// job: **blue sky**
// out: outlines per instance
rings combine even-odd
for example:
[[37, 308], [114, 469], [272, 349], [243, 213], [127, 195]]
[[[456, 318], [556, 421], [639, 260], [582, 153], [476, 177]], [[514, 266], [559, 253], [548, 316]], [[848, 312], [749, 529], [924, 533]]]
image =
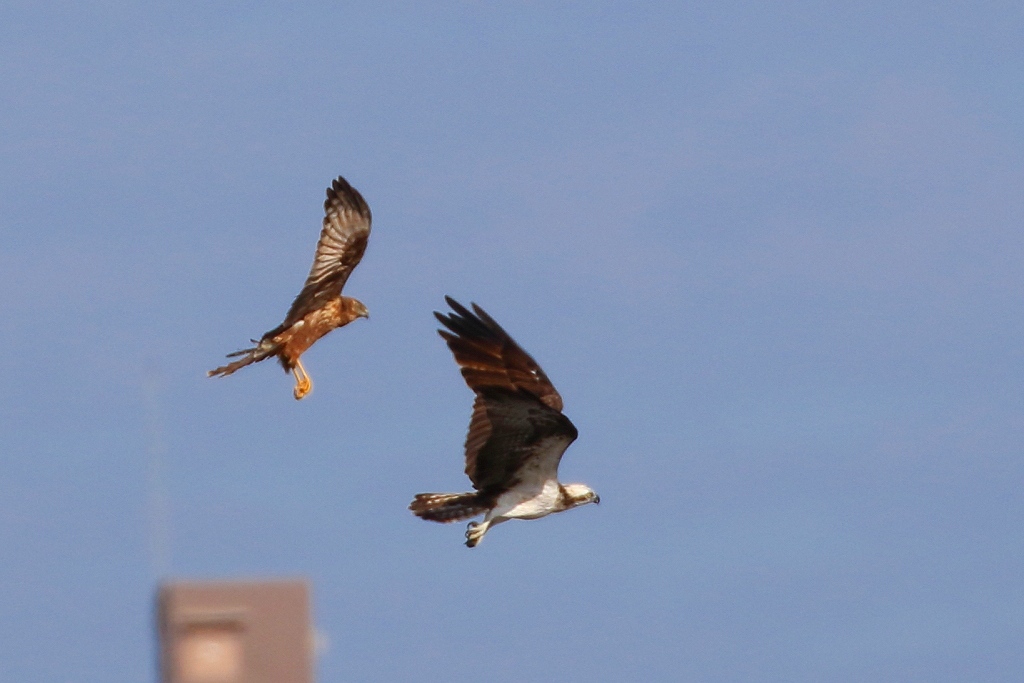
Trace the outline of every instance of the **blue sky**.
[[[170, 8], [121, 3], [10, 3], [0, 9], [0, 329], [0, 436], [0, 665], [11, 681], [155, 681], [151, 599], [161, 579], [307, 576], [313, 583], [315, 621], [327, 644], [317, 662], [319, 681], [482, 678], [486, 680], [905, 681], [1019, 680], [1024, 677], [1022, 333], [1024, 230], [1024, 12], [1017, 3], [513, 3], [495, 4], [182, 3]], [[465, 489], [461, 450], [472, 401], [430, 316], [447, 294], [485, 306], [547, 370], [581, 434], [563, 461], [562, 478], [593, 485], [603, 503], [542, 520], [501, 525], [475, 551], [462, 547], [462, 527], [426, 524], [404, 509], [415, 492]], [[225, 355], [279, 323], [310, 266], [326, 185], [342, 173], [372, 204], [375, 233], [346, 291], [368, 304], [372, 318], [330, 335], [304, 357], [316, 390], [298, 404], [281, 369], [266, 362], [221, 381], [204, 377]]]

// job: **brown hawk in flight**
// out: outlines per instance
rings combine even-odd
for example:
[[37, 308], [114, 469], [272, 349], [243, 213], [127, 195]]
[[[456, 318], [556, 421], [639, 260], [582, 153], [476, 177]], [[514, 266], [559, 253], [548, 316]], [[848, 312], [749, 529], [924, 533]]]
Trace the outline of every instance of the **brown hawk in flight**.
[[482, 523], [471, 522], [466, 533], [466, 546], [475, 547], [490, 527], [512, 518], [534, 519], [589, 503], [600, 503], [598, 495], [585, 484], [560, 484], [556, 472], [563, 453], [577, 436], [577, 429], [562, 412], [562, 399], [540, 367], [484, 310], [474, 304], [472, 312], [449, 297], [445, 299], [454, 312], [446, 315], [435, 312], [437, 318], [448, 330], [438, 330], [451, 350], [467, 384], [476, 393], [472, 416], [465, 444], [466, 472], [476, 491], [468, 493], [424, 493], [416, 495], [408, 509], [423, 519], [446, 523], [486, 514]]
[[303, 287], [280, 325], [264, 334], [260, 340], [251, 340], [257, 346], [228, 354], [227, 358], [242, 357], [237, 360], [208, 372], [208, 376], [226, 376], [249, 364], [276, 356], [286, 372], [291, 372], [295, 378], [294, 398], [301, 399], [312, 390], [312, 382], [300, 359], [301, 355], [324, 335], [361, 317], [368, 318], [368, 309], [357, 299], [340, 295], [345, 282], [364, 254], [371, 228], [371, 212], [363, 197], [340, 175], [326, 191], [325, 216], [312, 267]]

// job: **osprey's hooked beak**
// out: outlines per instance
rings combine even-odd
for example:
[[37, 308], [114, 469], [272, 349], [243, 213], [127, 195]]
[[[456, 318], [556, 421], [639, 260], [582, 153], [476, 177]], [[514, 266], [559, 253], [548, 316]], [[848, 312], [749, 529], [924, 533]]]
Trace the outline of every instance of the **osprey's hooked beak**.
[[600, 496], [595, 493], [593, 500], [594, 503], [596, 504], [600, 504], [601, 500], [600, 501]]

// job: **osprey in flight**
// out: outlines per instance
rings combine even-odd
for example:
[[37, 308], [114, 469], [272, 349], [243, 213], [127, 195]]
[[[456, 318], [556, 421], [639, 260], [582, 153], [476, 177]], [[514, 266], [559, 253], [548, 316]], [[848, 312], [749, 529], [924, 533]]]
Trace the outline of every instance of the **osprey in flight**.
[[416, 495], [408, 509], [425, 520], [448, 523], [487, 513], [482, 523], [471, 522], [465, 535], [467, 547], [476, 547], [490, 527], [512, 518], [534, 519], [589, 503], [599, 503], [599, 496], [585, 484], [560, 484], [556, 475], [561, 456], [578, 434], [572, 422], [562, 414], [562, 399], [540, 367], [484, 310], [474, 304], [472, 312], [449, 297], [445, 299], [454, 312], [446, 316], [435, 312], [437, 318], [448, 330], [438, 330], [451, 350], [467, 384], [476, 393], [471, 420], [465, 444], [466, 472], [476, 490], [469, 493], [424, 493]]
[[253, 342], [257, 346], [228, 354], [228, 358], [242, 356], [237, 360], [208, 372], [208, 376], [226, 376], [249, 364], [276, 356], [286, 372], [291, 372], [295, 379], [294, 397], [300, 400], [312, 390], [312, 382], [300, 359], [301, 355], [324, 335], [361, 317], [368, 318], [368, 311], [362, 302], [350, 297], [342, 296], [341, 291], [350, 274], [360, 261], [366, 248], [371, 226], [371, 212], [363, 197], [340, 175], [326, 191], [325, 216], [312, 267], [303, 287], [280, 325]]

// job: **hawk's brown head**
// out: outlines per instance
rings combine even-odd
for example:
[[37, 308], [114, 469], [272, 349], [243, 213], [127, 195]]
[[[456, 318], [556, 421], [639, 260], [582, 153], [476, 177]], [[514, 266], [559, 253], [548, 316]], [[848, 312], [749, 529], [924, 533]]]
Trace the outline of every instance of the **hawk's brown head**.
[[346, 301], [347, 307], [349, 310], [351, 319], [353, 320], [359, 318], [369, 318], [369, 313], [367, 307], [359, 300], [349, 297], [343, 297]]

